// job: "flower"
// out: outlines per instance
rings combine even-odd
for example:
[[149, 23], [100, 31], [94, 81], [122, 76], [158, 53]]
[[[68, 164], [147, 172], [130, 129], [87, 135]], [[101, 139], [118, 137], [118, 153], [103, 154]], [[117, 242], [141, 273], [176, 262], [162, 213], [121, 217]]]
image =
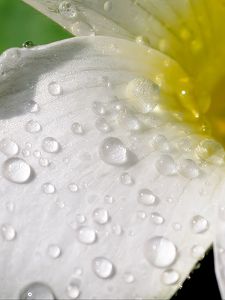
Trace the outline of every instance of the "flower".
[[224, 164], [224, 119], [223, 90], [224, 81], [223, 24], [225, 10], [223, 0], [196, 1], [172, 0], [163, 1], [143, 0], [87, 1], [27, 0], [30, 4], [44, 12], [76, 35], [86, 36], [28, 49], [10, 49], [0, 57], [1, 131], [0, 136], [1, 194], [1, 229], [2, 235], [0, 264], [5, 273], [1, 283], [1, 298], [10, 299], [43, 298], [47, 299], [84, 298], [152, 298], [157, 299], [170, 298], [180, 286], [194, 266], [214, 240], [218, 277], [222, 295], [225, 295], [222, 281], [224, 270]]

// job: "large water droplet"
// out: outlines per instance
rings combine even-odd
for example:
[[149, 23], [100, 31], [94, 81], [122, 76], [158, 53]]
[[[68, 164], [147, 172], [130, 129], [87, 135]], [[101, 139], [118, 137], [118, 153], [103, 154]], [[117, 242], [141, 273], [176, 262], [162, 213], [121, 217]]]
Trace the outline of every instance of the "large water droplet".
[[160, 268], [164, 268], [169, 266], [173, 264], [177, 256], [177, 250], [173, 242], [161, 236], [157, 236], [150, 239], [145, 243], [144, 252], [146, 259], [154, 266]]
[[32, 120], [31, 120], [27, 122], [25, 126], [26, 131], [30, 133], [37, 133], [41, 131], [42, 129], [41, 125], [36, 121]]
[[17, 154], [18, 154], [19, 150], [19, 148], [17, 144], [13, 141], [9, 139], [5, 139], [7, 138], [0, 140], [0, 151], [7, 156], [13, 156]]
[[109, 214], [107, 210], [103, 208], [96, 208], [93, 213], [93, 218], [95, 222], [101, 225], [102, 225], [106, 224], [109, 220]]
[[69, 1], [61, 1], [59, 5], [59, 13], [64, 17], [68, 19], [74, 18], [78, 16], [78, 12], [76, 8], [75, 4], [71, 3], [73, 2], [71, 1], [67, 0]]
[[166, 285], [172, 285], [177, 283], [180, 278], [180, 276], [178, 272], [172, 269], [167, 269], [169, 270], [165, 270], [162, 274], [162, 282]]
[[94, 259], [92, 265], [94, 271], [97, 276], [103, 279], [107, 279], [113, 276], [115, 270], [112, 262], [106, 258], [104, 257], [98, 257]]
[[44, 138], [44, 139], [42, 143], [42, 147], [45, 152], [50, 153], [55, 153], [59, 152], [60, 148], [60, 144], [55, 139], [51, 137], [48, 137]]
[[62, 94], [62, 88], [60, 84], [54, 81], [52, 83], [51, 81], [48, 85], [48, 89], [49, 93], [53, 96], [58, 96]]
[[49, 245], [47, 249], [47, 253], [51, 258], [56, 259], [61, 255], [61, 250], [59, 246], [55, 245]]
[[2, 235], [5, 240], [10, 241], [14, 240], [16, 236], [16, 231], [13, 226], [12, 226], [8, 224], [3, 224], [1, 227], [1, 231]]
[[55, 298], [52, 290], [46, 285], [42, 283], [36, 282], [27, 286], [20, 294], [19, 299], [24, 300], [46, 300], [54, 300]]
[[4, 162], [2, 170], [3, 172], [4, 177], [8, 180], [12, 182], [19, 183], [26, 183], [31, 179], [32, 171], [30, 165], [29, 165], [23, 160], [19, 158], [10, 158]]
[[97, 235], [94, 229], [91, 228], [86, 226], [82, 226], [77, 229], [77, 237], [80, 242], [86, 244], [92, 244], [96, 241], [97, 237]]
[[153, 192], [148, 189], [141, 189], [138, 194], [138, 202], [144, 205], [148, 206], [157, 205], [159, 201], [159, 199]]
[[126, 165], [129, 161], [129, 152], [120, 139], [112, 137], [107, 137], [103, 142], [100, 147], [99, 153], [101, 158], [105, 163], [113, 165], [118, 166]]
[[165, 175], [173, 175], [177, 173], [177, 166], [173, 158], [169, 155], [163, 155], [157, 160], [156, 164], [156, 167], [160, 174]]
[[209, 224], [207, 220], [203, 217], [199, 215], [197, 215], [193, 217], [191, 223], [192, 230], [196, 233], [199, 234], [203, 233], [207, 231], [209, 227]]

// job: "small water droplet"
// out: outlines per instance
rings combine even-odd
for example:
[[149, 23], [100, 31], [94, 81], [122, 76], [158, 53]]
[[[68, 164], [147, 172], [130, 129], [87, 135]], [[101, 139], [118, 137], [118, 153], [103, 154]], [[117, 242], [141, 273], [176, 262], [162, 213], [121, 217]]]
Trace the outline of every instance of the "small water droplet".
[[159, 201], [159, 199], [153, 192], [148, 189], [141, 189], [138, 194], [138, 202], [144, 205], [148, 206], [157, 205]]
[[101, 225], [103, 225], [107, 223], [108, 223], [109, 219], [109, 214], [107, 210], [103, 208], [96, 208], [93, 213], [93, 218], [95, 222]]
[[47, 249], [47, 253], [51, 258], [56, 259], [61, 255], [61, 250], [59, 246], [55, 245], [49, 245]]
[[112, 231], [115, 235], [120, 236], [122, 235], [123, 231], [122, 227], [118, 224], [112, 226]]
[[28, 40], [26, 41], [22, 44], [23, 49], [24, 48], [30, 48], [34, 47], [34, 43], [32, 41]]
[[107, 279], [112, 277], [114, 275], [114, 271], [115, 271], [113, 263], [111, 261], [104, 257], [98, 257], [94, 259], [92, 264], [93, 270], [98, 277], [103, 279]]
[[68, 19], [74, 18], [78, 16], [78, 10], [76, 8], [75, 4], [68, 0], [66, 1], [61, 1], [59, 5], [59, 12], [61, 15], [62, 16]]
[[142, 211], [138, 211], [137, 213], [137, 217], [142, 220], [146, 219], [147, 217], [147, 216], [146, 212]]
[[82, 21], [78, 21], [73, 24], [72, 24], [71, 28], [71, 32], [75, 35], [82, 36], [94, 36], [95, 34], [95, 33], [92, 27], [88, 24]]
[[13, 202], [9, 201], [7, 201], [5, 206], [6, 206], [7, 211], [10, 213], [14, 212], [15, 206]]
[[164, 219], [158, 212], [154, 212], [152, 213], [151, 214], [151, 218], [154, 224], [159, 225], [163, 224], [165, 220]]
[[130, 284], [134, 282], [135, 280], [135, 279], [132, 273], [128, 272], [125, 272], [124, 274], [124, 278], [125, 282]]
[[112, 131], [112, 128], [111, 127], [104, 118], [100, 118], [96, 120], [95, 125], [98, 130], [103, 133], [107, 133]]
[[164, 268], [169, 266], [173, 264], [177, 256], [177, 250], [173, 242], [161, 236], [157, 236], [150, 239], [145, 243], [144, 252], [146, 259], [154, 266], [160, 268]]
[[59, 152], [60, 148], [60, 143], [59, 145], [58, 141], [51, 137], [47, 137], [43, 139], [42, 143], [42, 147], [45, 152], [50, 153], [55, 153]]
[[17, 144], [13, 141], [9, 139], [5, 138], [0, 141], [0, 151], [7, 156], [13, 156], [17, 154], [18, 154], [19, 150], [19, 148]]
[[207, 220], [203, 217], [199, 215], [197, 215], [193, 217], [191, 223], [192, 230], [196, 233], [199, 234], [206, 232], [209, 228], [209, 224]]
[[49, 194], [54, 194], [56, 190], [54, 185], [50, 183], [45, 183], [42, 185], [42, 189], [44, 193]]
[[173, 175], [177, 173], [177, 166], [173, 158], [169, 155], [163, 155], [157, 160], [156, 164], [156, 167], [159, 173], [163, 175], [170, 176], [168, 175]]
[[3, 169], [2, 167], [4, 177], [8, 180], [15, 183], [26, 183], [31, 179], [32, 171], [30, 166], [23, 160], [19, 158], [11, 158], [7, 160], [6, 160], [3, 165]]
[[180, 231], [182, 229], [182, 225], [181, 224], [176, 222], [177, 223], [173, 223], [172, 226], [175, 231]]
[[62, 94], [62, 88], [60, 84], [54, 81], [52, 83], [51, 81], [48, 85], [48, 89], [49, 93], [53, 96], [58, 96]]
[[122, 175], [121, 173], [120, 180], [123, 185], [125, 185], [130, 186], [134, 184], [134, 179], [127, 173], [123, 173]]
[[86, 226], [82, 226], [77, 229], [77, 237], [80, 242], [86, 244], [92, 244], [96, 241], [97, 237], [97, 235], [94, 229], [91, 228]]
[[70, 183], [68, 186], [69, 190], [74, 193], [78, 192], [79, 188], [77, 184], [73, 183]]
[[192, 257], [197, 259], [199, 260], [204, 258], [205, 254], [205, 250], [203, 246], [199, 245], [194, 245], [191, 249], [191, 253]]
[[46, 300], [54, 300], [55, 298], [53, 293], [51, 289], [46, 285], [42, 283], [37, 282], [33, 282], [35, 283], [32, 283], [23, 289], [21, 293], [20, 294], [19, 299], [24, 300], [41, 300], [39, 299]]
[[23, 157], [29, 157], [31, 153], [30, 154], [30, 150], [26, 149], [24, 149], [20, 152], [22, 152]]
[[72, 124], [71, 128], [72, 132], [76, 135], [83, 135], [84, 133], [84, 129], [82, 125], [80, 123], [76, 122]]
[[106, 110], [106, 105], [103, 103], [96, 101], [92, 104], [92, 108], [95, 114], [100, 115], [105, 115], [107, 111]]
[[36, 121], [32, 120], [31, 120], [27, 122], [25, 126], [26, 131], [30, 133], [39, 133], [42, 129], [41, 125]]
[[110, 195], [105, 195], [104, 200], [104, 201], [106, 204], [110, 204], [114, 203], [115, 199]]
[[26, 105], [25, 110], [30, 113], [35, 113], [39, 112], [40, 109], [39, 104], [33, 101], [30, 101], [26, 103]]
[[170, 150], [170, 146], [168, 141], [166, 137], [162, 135], [155, 135], [152, 139], [150, 144], [151, 144], [154, 150], [156, 150], [164, 152], [168, 152]]
[[70, 300], [71, 299], [76, 299], [78, 298], [80, 294], [80, 290], [79, 285], [75, 282], [71, 282], [67, 287], [67, 294]]
[[82, 224], [86, 222], [86, 218], [83, 214], [77, 213], [76, 215], [76, 219], [79, 224]]
[[2, 235], [5, 240], [10, 241], [14, 240], [16, 236], [16, 232], [13, 226], [12, 226], [8, 224], [3, 224], [1, 227], [1, 231]]
[[163, 283], [166, 285], [173, 285], [177, 283], [180, 278], [180, 274], [176, 271], [172, 269], [167, 269], [169, 270], [165, 270], [162, 274], [162, 278], [161, 278]]
[[104, 3], [104, 11], [108, 12], [112, 10], [112, 1], [110, 0], [106, 1]]
[[39, 162], [40, 166], [44, 167], [48, 167], [50, 163], [48, 159], [43, 157], [42, 156], [39, 160]]
[[192, 179], [198, 177], [200, 173], [199, 169], [195, 162], [193, 160], [189, 159], [186, 159], [182, 161], [179, 166], [179, 173], [185, 177], [188, 178]]

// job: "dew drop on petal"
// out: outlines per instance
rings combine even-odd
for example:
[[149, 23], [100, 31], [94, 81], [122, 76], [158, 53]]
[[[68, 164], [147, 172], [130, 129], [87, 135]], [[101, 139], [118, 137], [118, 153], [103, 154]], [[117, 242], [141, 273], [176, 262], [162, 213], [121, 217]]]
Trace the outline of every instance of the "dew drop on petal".
[[107, 210], [103, 208], [96, 208], [93, 212], [93, 218], [95, 222], [101, 225], [105, 225], [104, 224], [108, 223], [109, 219], [109, 214]]
[[83, 126], [79, 123], [78, 122], [74, 122], [71, 127], [71, 129], [73, 133], [73, 134], [78, 135], [82, 135], [84, 134], [84, 130]]
[[156, 168], [160, 174], [165, 175], [173, 175], [177, 173], [177, 166], [173, 158], [169, 155], [162, 155], [156, 162]]
[[104, 202], [107, 204], [113, 204], [115, 200], [113, 197], [114, 196], [109, 195], [105, 195], [104, 198]]
[[55, 153], [59, 152], [60, 148], [60, 143], [59, 145], [58, 141], [51, 137], [47, 137], [43, 139], [42, 144], [42, 148], [45, 152], [50, 153]]
[[92, 108], [95, 114], [98, 115], [105, 115], [106, 113], [106, 105], [103, 103], [96, 101], [92, 104]]
[[147, 216], [146, 212], [142, 211], [137, 211], [137, 215], [138, 219], [145, 220]]
[[42, 129], [41, 125], [36, 121], [32, 120], [31, 120], [27, 122], [25, 126], [26, 131], [30, 133], [39, 133]]
[[34, 282], [36, 283], [32, 283], [23, 289], [19, 296], [19, 299], [24, 300], [41, 300], [39, 299], [46, 300], [53, 300], [55, 299], [54, 295], [52, 291], [48, 286], [44, 284], [39, 282]]
[[106, 258], [104, 257], [98, 257], [94, 259], [92, 263], [93, 270], [98, 277], [103, 279], [107, 279], [112, 277], [114, 274], [114, 266], [112, 262]]
[[191, 249], [191, 253], [192, 257], [197, 259], [199, 260], [204, 258], [205, 254], [205, 250], [203, 246], [199, 245], [194, 245]]
[[176, 247], [173, 242], [161, 236], [155, 236], [147, 241], [145, 244], [144, 249], [144, 254], [147, 260], [154, 266], [160, 268], [164, 268], [169, 266], [173, 264], [176, 259], [177, 255], [177, 251]]
[[123, 230], [121, 226], [122, 225], [116, 224], [112, 226], [112, 232], [117, 236], [121, 236], [123, 234]]
[[110, 0], [106, 1], [104, 3], [104, 11], [108, 12], [111, 11], [112, 7], [112, 1]]
[[92, 244], [96, 241], [97, 237], [97, 235], [94, 229], [91, 228], [86, 226], [82, 226], [77, 229], [77, 237], [80, 242], [84, 244]]
[[165, 220], [164, 219], [158, 212], [152, 212], [151, 215], [152, 222], [157, 225], [159, 225], [163, 224]]
[[57, 259], [61, 254], [61, 250], [59, 246], [55, 245], [49, 245], [47, 249], [47, 253], [49, 256], [50, 257], [54, 259]]
[[72, 23], [71, 30], [71, 31], [74, 35], [89, 36], [95, 35], [95, 33], [90, 25], [82, 21], [78, 21], [73, 24]]
[[188, 178], [192, 179], [198, 177], [200, 173], [199, 169], [195, 162], [193, 160], [189, 159], [186, 159], [182, 161], [179, 166], [179, 173], [185, 177]]
[[130, 284], [134, 282], [135, 280], [134, 275], [133, 274], [129, 272], [125, 272], [124, 275], [124, 279], [126, 283]]
[[193, 232], [194, 232], [198, 234], [200, 234], [206, 232], [209, 228], [209, 224], [207, 220], [203, 217], [199, 215], [197, 215], [193, 217], [191, 221], [191, 225]]
[[107, 133], [113, 130], [112, 129], [111, 127], [104, 118], [100, 118], [96, 120], [95, 125], [98, 130], [103, 133]]
[[171, 285], [175, 284], [179, 281], [180, 277], [180, 274], [176, 271], [172, 269], [167, 269], [169, 270], [165, 270], [162, 274], [162, 277], [161, 278], [162, 282], [166, 285]]
[[78, 12], [75, 5], [71, 1], [67, 0], [69, 1], [61, 1], [59, 5], [59, 12], [61, 15], [62, 16], [67, 19], [71, 19], [76, 17], [78, 16]]
[[71, 282], [67, 287], [66, 292], [67, 290], [67, 294], [70, 300], [71, 299], [77, 299], [79, 297], [80, 293], [80, 289], [78, 285], [79, 284], [74, 283], [76, 282]]
[[18, 154], [19, 150], [19, 148], [17, 144], [13, 141], [9, 139], [5, 138], [0, 141], [0, 151], [7, 156], [13, 156], [17, 154]]
[[121, 173], [120, 180], [120, 181], [123, 185], [130, 186], [134, 184], [134, 181], [132, 177], [127, 173], [123, 173], [122, 175]]
[[138, 202], [144, 205], [148, 206], [157, 205], [159, 201], [158, 197], [151, 191], [148, 189], [141, 189], [138, 194]]
[[1, 227], [1, 231], [2, 235], [5, 240], [10, 241], [14, 240], [16, 236], [16, 231], [12, 225], [7, 224], [3, 224]]
[[45, 183], [42, 185], [42, 189], [44, 193], [49, 194], [54, 194], [56, 189], [55, 190], [55, 186], [53, 184], [49, 183]]
[[48, 89], [49, 93], [53, 96], [58, 96], [62, 94], [62, 88], [60, 84], [54, 81], [52, 83], [51, 81], [48, 85]]
[[73, 183], [71, 183], [68, 185], [68, 189], [73, 193], [74, 193], [78, 192], [79, 188], [77, 184]]
[[26, 163], [23, 159], [17, 158], [10, 158], [4, 162], [2, 170], [3, 174], [4, 177], [8, 180], [15, 183], [26, 183], [31, 179], [32, 171], [32, 170], [29, 164]]
[[155, 135], [152, 139], [150, 143], [154, 150], [160, 150], [158, 151], [168, 152], [170, 150], [170, 146], [168, 141], [166, 137], [162, 135]]
[[41, 157], [40, 156], [39, 162], [40, 166], [44, 167], [48, 167], [50, 164], [49, 160], [47, 158]]

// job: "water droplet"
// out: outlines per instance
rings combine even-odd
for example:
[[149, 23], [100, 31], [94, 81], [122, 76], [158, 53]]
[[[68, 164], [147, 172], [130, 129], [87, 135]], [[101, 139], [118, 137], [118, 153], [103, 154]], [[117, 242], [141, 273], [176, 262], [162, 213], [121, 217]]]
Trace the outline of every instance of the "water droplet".
[[86, 222], [86, 218], [83, 214], [77, 213], [76, 215], [76, 219], [79, 224], [82, 224]]
[[59, 152], [60, 148], [60, 143], [59, 145], [58, 141], [51, 137], [47, 137], [43, 139], [42, 143], [42, 147], [45, 152], [50, 153], [55, 153]]
[[127, 173], [123, 173], [122, 175], [121, 173], [120, 180], [123, 185], [125, 185], [130, 186], [134, 184], [134, 181], [132, 177]]
[[138, 211], [137, 213], [137, 217], [142, 220], [146, 219], [147, 215], [146, 212], [142, 211]]
[[48, 85], [48, 89], [49, 93], [53, 96], [58, 96], [62, 94], [62, 88], [60, 84], [54, 81], [52, 83], [51, 81]]
[[83, 36], [91, 36], [95, 35], [95, 32], [94, 32], [92, 27], [88, 24], [82, 21], [78, 21], [74, 23], [71, 27], [71, 31], [74, 35]]
[[168, 141], [166, 137], [162, 135], [156, 135], [152, 138], [151, 143], [151, 144], [154, 150], [156, 150], [164, 152], [168, 152], [170, 150], [170, 146]]
[[108, 204], [112, 204], [115, 200], [111, 195], [105, 195], [104, 200], [104, 202]]
[[135, 279], [132, 273], [128, 272], [125, 272], [124, 274], [124, 278], [125, 282], [131, 284], [129, 283], [133, 283], [135, 280]]
[[197, 215], [193, 217], [191, 223], [192, 230], [196, 233], [199, 234], [206, 232], [209, 228], [209, 224], [207, 220], [203, 217], [199, 215]]
[[30, 48], [34, 47], [34, 43], [32, 41], [28, 40], [26, 41], [22, 44], [23, 49], [24, 48]]
[[72, 124], [71, 128], [72, 132], [76, 135], [82, 135], [84, 134], [84, 130], [82, 125], [80, 123], [76, 122]]
[[111, 165], [120, 166], [124, 165], [128, 163], [129, 159], [128, 151], [121, 141], [117, 138], [111, 137], [105, 139], [100, 147], [100, 151], [99, 151], [101, 159], [106, 163]]
[[30, 154], [30, 150], [26, 149], [24, 149], [20, 152], [22, 152], [23, 157], [29, 157], [31, 153]]
[[151, 218], [154, 224], [159, 225], [163, 224], [165, 220], [164, 219], [159, 213], [155, 212], [151, 213]]
[[96, 241], [97, 237], [97, 235], [95, 231], [94, 229], [93, 231], [93, 229], [89, 227], [83, 226], [84, 227], [79, 227], [77, 230], [77, 237], [80, 242], [86, 244], [92, 244]]
[[27, 122], [25, 126], [26, 131], [30, 133], [37, 133], [41, 131], [42, 129], [41, 125], [36, 121], [32, 120], [31, 120]]
[[70, 183], [68, 186], [69, 190], [74, 193], [78, 192], [79, 188], [77, 184], [73, 183]]
[[48, 167], [50, 163], [48, 159], [43, 157], [42, 156], [39, 160], [39, 162], [40, 166], [44, 167]]
[[104, 118], [99, 118], [98, 120], [97, 118], [95, 125], [98, 130], [103, 133], [107, 133], [112, 131], [112, 128], [111, 127]]
[[182, 161], [179, 166], [179, 173], [185, 177], [188, 178], [192, 179], [198, 177], [200, 173], [199, 169], [195, 162], [193, 160], [189, 159], [186, 159]]
[[177, 256], [177, 250], [173, 242], [161, 236], [157, 236], [148, 240], [145, 245], [144, 249], [144, 253], [147, 260], [154, 266], [160, 268], [164, 268], [169, 266], [173, 264]]
[[167, 155], [163, 155], [157, 160], [156, 165], [156, 167], [159, 173], [163, 175], [167, 175], [167, 176], [176, 174], [177, 172], [177, 166], [174, 160], [171, 156]]
[[108, 12], [112, 10], [112, 1], [110, 0], [106, 1], [104, 3], [104, 11]]
[[159, 199], [153, 192], [148, 189], [141, 189], [138, 194], [138, 202], [144, 205], [148, 206], [157, 205], [159, 201]]
[[165, 270], [162, 274], [162, 282], [166, 285], [172, 285], [177, 283], [180, 278], [180, 274], [176, 271], [172, 269], [167, 269], [169, 270]]
[[64, 17], [68, 19], [74, 18], [78, 16], [78, 12], [76, 8], [75, 4], [72, 3], [72, 1], [61, 1], [59, 5], [59, 13]]
[[53, 293], [51, 289], [46, 285], [42, 283], [36, 282], [34, 283], [32, 283], [25, 288], [23, 290], [20, 294], [19, 299], [24, 300], [41, 300], [39, 299], [46, 300], [54, 300], [55, 298]]
[[173, 223], [172, 226], [175, 231], [180, 231], [182, 229], [182, 225], [179, 223]]
[[15, 227], [10, 226], [12, 225], [7, 224], [3, 224], [1, 227], [1, 229], [2, 235], [5, 240], [10, 241], [14, 240], [16, 236], [16, 232], [14, 228]]
[[55, 245], [49, 245], [47, 251], [47, 253], [51, 258], [56, 259], [61, 255], [61, 248], [60, 250], [59, 246]]
[[78, 277], [82, 276], [83, 272], [84, 271], [80, 268], [75, 268], [74, 271], [74, 276], [76, 277]]
[[122, 235], [123, 231], [122, 227], [119, 225], [117, 224], [112, 226], [112, 231], [115, 235], [120, 236]]
[[95, 222], [101, 225], [103, 225], [107, 223], [108, 223], [109, 219], [109, 214], [107, 210], [103, 208], [96, 208], [93, 213], [93, 218]]
[[7, 160], [6, 160], [3, 165], [3, 174], [6, 179], [12, 182], [19, 183], [26, 183], [31, 179], [32, 171], [30, 166], [23, 160], [19, 158], [11, 158]]
[[54, 194], [55, 193], [55, 189], [56, 190], [54, 185], [50, 183], [44, 183], [42, 186], [42, 191], [43, 189], [44, 193], [49, 194]]
[[106, 105], [103, 103], [95, 101], [92, 105], [92, 108], [95, 114], [100, 115], [105, 115], [106, 113]]
[[7, 156], [13, 156], [17, 154], [18, 154], [19, 150], [19, 148], [17, 144], [13, 141], [9, 139], [5, 138], [0, 141], [0, 151]]
[[204, 258], [205, 254], [205, 250], [203, 246], [198, 245], [194, 245], [191, 250], [192, 257], [197, 259], [199, 260]]
[[39, 112], [40, 108], [38, 104], [39, 103], [37, 103], [33, 101], [30, 101], [27, 103], [26, 104], [25, 110], [30, 113], [35, 113]]
[[9, 213], [10, 213], [14, 212], [15, 206], [13, 202], [9, 201], [7, 201], [6, 204], [6, 208]]
[[113, 276], [114, 274], [114, 267], [112, 262], [106, 258], [104, 257], [98, 257], [93, 260], [93, 265], [92, 263], [93, 270], [98, 277], [103, 279], [107, 279]]
[[217, 142], [214, 140], [209, 139], [205, 139], [200, 142], [195, 151], [198, 157], [211, 163], [214, 163], [219, 165], [223, 163], [224, 161], [224, 150], [221, 144]]
[[79, 297], [80, 293], [80, 289], [77, 283], [75, 282], [71, 282], [67, 287], [67, 294], [70, 299], [77, 299]]

